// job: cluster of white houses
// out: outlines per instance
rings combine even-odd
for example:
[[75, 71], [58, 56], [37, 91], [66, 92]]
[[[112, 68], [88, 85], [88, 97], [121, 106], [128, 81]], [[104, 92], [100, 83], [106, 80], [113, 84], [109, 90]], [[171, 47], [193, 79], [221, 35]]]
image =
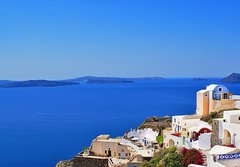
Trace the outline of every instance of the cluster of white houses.
[[[136, 130], [131, 128], [130, 132], [126, 133], [124, 137], [115, 138], [111, 138], [110, 135], [100, 135], [95, 139], [93, 140], [91, 145], [88, 151], [81, 153], [79, 158], [83, 158], [99, 159], [105, 158], [106, 162], [108, 167], [140, 167], [140, 164], [145, 160], [149, 160], [154, 156], [155, 151], [158, 147], [158, 142], [157, 144], [156, 137], [158, 136], [158, 132], [154, 131], [149, 128], [144, 129], [140, 129]], [[92, 166], [90, 165], [84, 165], [87, 166]], [[99, 166], [104, 166], [103, 164]]]
[[[162, 132], [163, 138], [163, 147], [176, 146], [190, 148], [188, 149], [195, 148], [203, 152], [206, 156], [207, 161], [206, 164], [211, 167], [215, 167], [232, 166], [230, 167], [240, 166], [240, 110], [235, 109], [240, 107], [240, 97], [231, 94], [225, 86], [211, 84], [204, 90], [197, 91], [197, 102], [196, 113], [193, 115], [188, 115], [172, 116], [172, 127], [168, 129], [164, 129]], [[158, 145], [156, 139], [159, 134], [151, 129], [145, 129], [137, 130], [132, 130], [120, 138], [112, 138], [108, 135], [101, 135], [94, 139], [88, 151], [80, 154], [81, 157], [97, 159], [105, 158], [108, 163], [104, 166], [115, 167], [140, 167], [140, 164], [145, 160], [150, 160], [157, 148]], [[214, 119], [211, 124], [200, 120], [203, 115], [208, 115], [212, 112], [218, 112], [223, 110], [223, 118]]]
[[[197, 92], [197, 104], [196, 113], [193, 115], [188, 115], [172, 116], [172, 128], [166, 129], [163, 131], [164, 141], [164, 147], [174, 146], [185, 147], [189, 149], [194, 148], [199, 150], [203, 152], [207, 158], [207, 166], [212, 167], [239, 167], [240, 165], [240, 112], [239, 108], [240, 100], [240, 96], [232, 95], [226, 87], [222, 85], [217, 85], [213, 84], [208, 86], [205, 90], [201, 90]], [[204, 115], [208, 115], [214, 112], [218, 112], [223, 110], [223, 117], [221, 118], [213, 119], [211, 124], [200, 120]]]

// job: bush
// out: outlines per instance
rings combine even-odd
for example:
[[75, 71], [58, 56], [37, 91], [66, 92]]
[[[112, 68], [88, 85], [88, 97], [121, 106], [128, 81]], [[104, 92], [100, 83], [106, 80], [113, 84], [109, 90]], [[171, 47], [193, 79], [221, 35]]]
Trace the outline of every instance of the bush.
[[176, 147], [170, 147], [166, 149], [161, 149], [157, 152], [155, 153], [153, 158], [148, 162], [143, 162], [141, 165], [141, 167], [183, 167], [182, 160], [182, 156], [179, 152]]
[[182, 151], [183, 156], [182, 158], [182, 162], [184, 166], [185, 167], [186, 167], [191, 164], [202, 165], [204, 161], [203, 162], [203, 157], [201, 152], [195, 149], [189, 149], [189, 150], [185, 148], [183, 148]]
[[170, 153], [166, 155], [163, 159], [163, 163], [164, 167], [183, 167], [182, 160], [182, 155], [176, 152], [172, 153]]
[[217, 112], [211, 112], [210, 115], [211, 118], [215, 118], [217, 116]]

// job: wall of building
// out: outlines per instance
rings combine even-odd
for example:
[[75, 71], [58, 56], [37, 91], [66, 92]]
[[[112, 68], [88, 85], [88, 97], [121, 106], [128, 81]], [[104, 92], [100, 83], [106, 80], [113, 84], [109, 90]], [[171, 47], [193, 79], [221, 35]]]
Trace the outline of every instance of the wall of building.
[[240, 159], [230, 159], [228, 160], [217, 160], [217, 162], [227, 167], [239, 167], [240, 165]]
[[181, 123], [182, 131], [181, 131], [183, 136], [189, 137], [188, 134], [190, 134], [189, 130], [191, 127], [195, 127], [199, 125], [200, 119], [183, 119]]
[[197, 92], [197, 114], [200, 115], [208, 115], [209, 113], [209, 93], [208, 91], [206, 92]]
[[198, 147], [201, 149], [206, 150], [211, 148], [211, 140], [210, 142], [211, 138], [211, 133], [205, 133], [201, 135], [200, 134], [198, 141]]
[[230, 118], [230, 122], [233, 123], [240, 124], [240, 114], [238, 115], [231, 115]]
[[102, 140], [98, 141], [96, 140], [92, 142], [91, 153], [93, 153], [93, 155], [100, 156], [108, 156], [110, 150], [111, 152], [111, 157], [122, 158], [124, 158], [129, 159], [131, 155], [130, 152], [130, 151], [127, 146], [123, 145], [121, 145], [117, 142], [101, 141]]

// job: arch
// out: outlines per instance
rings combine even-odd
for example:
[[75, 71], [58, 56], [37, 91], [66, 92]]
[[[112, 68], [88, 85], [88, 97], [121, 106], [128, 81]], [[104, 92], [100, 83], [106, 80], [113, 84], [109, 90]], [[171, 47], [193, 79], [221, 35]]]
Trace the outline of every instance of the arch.
[[224, 137], [222, 143], [224, 145], [230, 145], [231, 143], [231, 134], [228, 130], [224, 129]]
[[169, 147], [174, 146], [174, 144], [175, 144], [173, 139], [170, 139], [169, 142]]

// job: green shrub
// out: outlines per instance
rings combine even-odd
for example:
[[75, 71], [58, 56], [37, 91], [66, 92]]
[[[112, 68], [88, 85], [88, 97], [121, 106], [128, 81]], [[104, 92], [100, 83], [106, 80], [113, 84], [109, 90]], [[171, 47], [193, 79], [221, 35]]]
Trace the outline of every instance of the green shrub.
[[162, 144], [163, 142], [163, 136], [161, 135], [162, 136], [158, 136], [156, 137], [158, 144]]
[[[181, 154], [177, 152], [172, 152], [174, 153], [170, 153], [168, 154], [164, 157], [162, 162], [163, 162], [163, 166], [166, 167], [183, 167], [182, 160], [182, 156]], [[162, 167], [162, 164], [160, 164], [161, 165]]]

